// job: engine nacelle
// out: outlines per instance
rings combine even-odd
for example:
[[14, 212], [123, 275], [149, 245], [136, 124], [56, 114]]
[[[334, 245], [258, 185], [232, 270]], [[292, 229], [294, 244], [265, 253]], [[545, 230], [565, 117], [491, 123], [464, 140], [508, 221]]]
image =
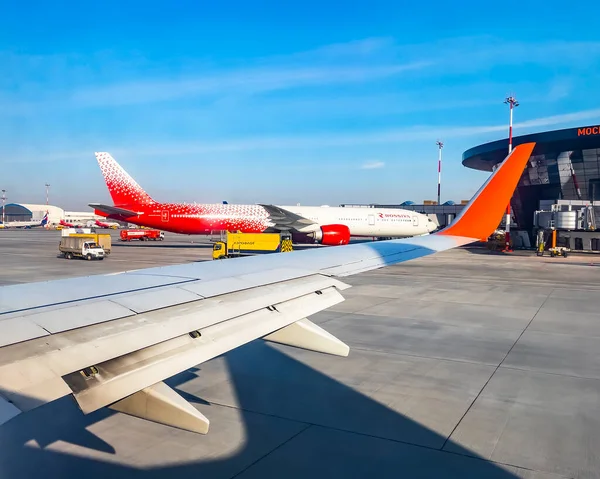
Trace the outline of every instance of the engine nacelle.
[[321, 244], [331, 246], [348, 244], [350, 240], [350, 231], [347, 225], [334, 224], [332, 225], [325, 225], [320, 227], [320, 230], [315, 231], [312, 235], [316, 241]]

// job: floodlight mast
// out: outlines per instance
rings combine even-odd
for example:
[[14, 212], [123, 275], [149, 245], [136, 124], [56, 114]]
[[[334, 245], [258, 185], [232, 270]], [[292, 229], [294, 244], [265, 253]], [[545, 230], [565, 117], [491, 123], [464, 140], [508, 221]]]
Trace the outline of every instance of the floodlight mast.
[[2, 189], [2, 224], [4, 228], [5, 226], [5, 208], [6, 194], [6, 190], [4, 189]]
[[[505, 99], [504, 103], [509, 105], [510, 116], [509, 119], [509, 132], [508, 153], [510, 154], [512, 152], [512, 148], [513, 114], [513, 109], [520, 105], [516, 98], [512, 95], [511, 95]], [[510, 231], [511, 211], [510, 200], [506, 208], [505, 231], [505, 246], [502, 252], [511, 252], [513, 251], [510, 245]]]
[[441, 176], [442, 156], [443, 142], [437, 139], [436, 144], [438, 147], [439, 152], [438, 157], [438, 174], [437, 197], [437, 204], [440, 205], [441, 203]]

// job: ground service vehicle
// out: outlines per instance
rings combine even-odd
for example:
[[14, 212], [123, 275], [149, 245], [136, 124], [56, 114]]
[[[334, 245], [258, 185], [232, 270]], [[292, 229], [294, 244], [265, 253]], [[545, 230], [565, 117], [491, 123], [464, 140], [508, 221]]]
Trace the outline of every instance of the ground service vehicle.
[[259, 253], [289, 252], [293, 250], [291, 235], [287, 233], [234, 233], [226, 232], [225, 241], [217, 241], [213, 246], [213, 259], [224, 259], [234, 257], [244, 256]]
[[551, 257], [564, 256], [562, 257], [566, 258], [571, 250], [569, 248], [562, 246], [557, 246], [557, 230], [552, 228], [547, 235], [544, 229], [538, 230], [538, 244], [536, 252], [536, 256], [544, 256], [544, 252], [546, 249], [546, 243], [548, 234], [552, 236], [551, 237], [551, 246], [547, 250], [550, 254]]
[[92, 241], [99, 245], [104, 251], [106, 256], [111, 253], [111, 245], [112, 243], [110, 234], [88, 233], [76, 233], [68, 235], [71, 237], [77, 237], [86, 238], [90, 241]]
[[137, 240], [144, 241], [151, 240], [155, 241], [157, 240], [161, 241], [164, 240], [164, 232], [158, 230], [148, 229], [138, 229], [134, 230], [122, 230], [120, 233], [120, 237], [121, 241], [126, 241]]
[[59, 250], [67, 260], [77, 257], [89, 260], [96, 259], [103, 260], [105, 256], [105, 253], [101, 246], [88, 238], [79, 236], [67, 236], [61, 238], [59, 245]]

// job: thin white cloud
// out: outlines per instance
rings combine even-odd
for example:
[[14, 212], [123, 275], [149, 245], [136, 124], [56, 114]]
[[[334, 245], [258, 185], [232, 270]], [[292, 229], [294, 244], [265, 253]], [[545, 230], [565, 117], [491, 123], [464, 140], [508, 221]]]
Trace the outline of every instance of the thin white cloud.
[[574, 88], [574, 80], [571, 78], [567, 78], [564, 77], [555, 79], [551, 84], [547, 96], [546, 101], [557, 101], [562, 100], [570, 96]]
[[[143, 57], [117, 58], [103, 51], [89, 58], [76, 55], [52, 55], [42, 56], [18, 55], [0, 51], [0, 68], [9, 72], [8, 78], [0, 79], [0, 86], [20, 84], [20, 93], [10, 95], [10, 102], [4, 101], [3, 115], [32, 115], [46, 108], [55, 109], [139, 105], [198, 98], [218, 99], [227, 96], [243, 95], [308, 87], [360, 84], [416, 72], [420, 75], [441, 75], [466, 74], [500, 65], [536, 64], [541, 65], [569, 64], [574, 78], [559, 78], [551, 84], [549, 96], [554, 100], [568, 97], [581, 77], [581, 69], [589, 69], [600, 60], [600, 42], [553, 41], [525, 43], [486, 36], [447, 39], [419, 44], [399, 45], [390, 37], [377, 37], [327, 45], [300, 52], [247, 60], [234, 66], [210, 65], [191, 59], [174, 60], [167, 65], [154, 65]], [[420, 103], [423, 109], [432, 109], [427, 105], [440, 103], [439, 97], [428, 100], [425, 88]], [[31, 78], [43, 78], [46, 85], [38, 84]]]
[[78, 106], [109, 106], [148, 103], [219, 94], [252, 93], [281, 90], [307, 86], [357, 83], [395, 76], [408, 71], [429, 67], [430, 63], [421, 61], [411, 63], [374, 66], [282, 68], [276, 67], [241, 70], [200, 75], [186, 79], [144, 80], [105, 86], [94, 87], [78, 90], [71, 96], [70, 101]]
[[558, 65], [567, 65], [572, 68], [582, 67], [587, 68], [593, 62], [600, 58], [600, 41], [591, 41], [551, 40], [538, 42], [509, 40], [488, 35], [449, 38], [419, 44], [397, 45], [397, 52], [407, 58], [425, 58], [444, 66], [445, 72], [450, 68], [457, 71], [464, 72], [489, 68], [489, 66], [527, 64], [547, 65], [554, 67]]
[[[23, 55], [0, 51], [0, 68], [10, 73], [0, 79], [0, 97], [5, 84], [10, 92], [10, 113], [22, 115], [34, 113], [35, 108], [111, 107], [125, 105], [144, 104], [205, 97], [210, 98], [284, 90], [302, 87], [355, 84], [393, 77], [411, 71], [427, 68], [432, 63], [420, 58], [401, 62], [394, 54], [394, 39], [376, 37], [321, 46], [309, 50], [260, 58], [250, 58], [236, 64], [220, 65], [194, 59], [174, 59], [166, 64], [153, 64], [147, 59], [131, 54], [131, 58], [120, 58], [103, 51], [85, 57], [74, 54], [46, 55]], [[14, 84], [20, 85], [17, 92], [11, 89]], [[44, 81], [31, 81], [40, 78]]]
[[578, 112], [551, 116], [515, 123], [515, 127], [529, 128], [531, 127], [548, 126], [560, 124], [577, 122], [587, 120], [593, 119], [600, 123], [600, 109], [592, 109]]
[[302, 54], [317, 56], [321, 55], [327, 57], [339, 58], [340, 56], [345, 57], [358, 57], [366, 55], [370, 56], [372, 54], [393, 48], [395, 44], [393, 37], [372, 37], [363, 39], [326, 45], [304, 53]]
[[[114, 155], [142, 156], [159, 156], [170, 157], [182, 155], [200, 155], [210, 153], [244, 151], [279, 150], [321, 148], [335, 148], [365, 145], [395, 144], [404, 142], [429, 141], [438, 137], [451, 139], [473, 137], [495, 133], [501, 133], [500, 137], [505, 137], [508, 129], [506, 124], [481, 126], [421, 126], [374, 131], [331, 134], [237, 138], [203, 141], [163, 143], [159, 144], [147, 141], [137, 146], [129, 146], [125, 148], [116, 144], [90, 145], [90, 153], [96, 150], [109, 151]], [[577, 126], [584, 120], [594, 120], [594, 123], [600, 123], [600, 108], [560, 115], [555, 115], [514, 123], [516, 135], [530, 133], [535, 128], [559, 125], [562, 127]], [[66, 158], [80, 158], [89, 156], [85, 149], [77, 148], [77, 150], [58, 152], [49, 151], [37, 152], [32, 149], [0, 153], [0, 159], [7, 162], [30, 161], [56, 161]], [[372, 168], [382, 167], [375, 161], [370, 163]]]
[[361, 165], [360, 169], [379, 169], [384, 168], [385, 164], [384, 162], [380, 161], [368, 161]]

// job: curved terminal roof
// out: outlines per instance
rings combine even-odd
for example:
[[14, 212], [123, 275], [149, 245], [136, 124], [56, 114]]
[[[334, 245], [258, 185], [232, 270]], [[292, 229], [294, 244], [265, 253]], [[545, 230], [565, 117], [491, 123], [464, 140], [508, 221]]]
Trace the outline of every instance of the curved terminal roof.
[[[531, 134], [513, 137], [513, 146], [530, 142], [536, 142], [536, 146], [533, 151], [532, 156], [536, 155], [557, 153], [565, 151], [593, 149], [600, 148], [600, 124], [588, 126], [564, 129]], [[506, 157], [508, 149], [508, 138], [473, 147], [464, 152], [462, 162], [464, 166], [478, 170], [491, 171], [494, 165], [501, 162]]]
[[[49, 223], [58, 223], [65, 215], [64, 209], [51, 205], [27, 204], [19, 203], [10, 203], [6, 205], [6, 221], [36, 221], [41, 220], [47, 211]], [[1, 204], [0, 206], [0, 212], [2, 209]]]
[[54, 214], [57, 216], [64, 216], [64, 211], [62, 208], [51, 205], [39, 204], [18, 204], [22, 207], [26, 208], [32, 213], [42, 213], [42, 216], [47, 210], [51, 215]]

